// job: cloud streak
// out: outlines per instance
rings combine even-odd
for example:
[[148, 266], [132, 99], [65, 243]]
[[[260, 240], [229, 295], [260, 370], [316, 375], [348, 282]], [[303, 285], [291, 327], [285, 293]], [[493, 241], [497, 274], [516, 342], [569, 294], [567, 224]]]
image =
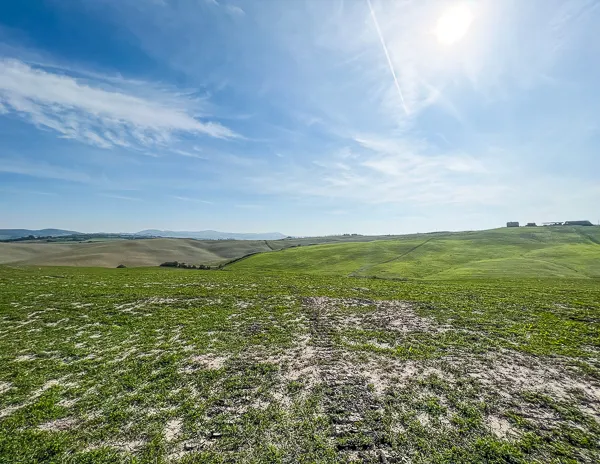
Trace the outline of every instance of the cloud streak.
[[250, 190], [266, 194], [312, 196], [358, 202], [363, 204], [430, 205], [456, 204], [469, 205], [493, 205], [501, 201], [506, 188], [500, 174], [491, 163], [461, 152], [449, 153], [430, 153], [434, 149], [425, 142], [399, 138], [384, 138], [371, 135], [362, 135], [350, 139], [346, 148], [334, 153], [326, 153], [310, 165], [283, 163], [271, 174], [246, 175], [250, 180]]
[[200, 203], [207, 204], [211, 205], [215, 203], [210, 201], [195, 198], [177, 195], [172, 195], [171, 198], [176, 199], [182, 201]]
[[156, 101], [124, 92], [104, 89], [67, 75], [32, 67], [20, 60], [0, 60], [0, 112], [17, 114], [34, 125], [55, 131], [62, 137], [75, 139], [101, 148], [164, 145], [172, 141], [179, 134], [185, 133], [224, 139], [239, 137], [232, 130], [216, 122], [203, 122], [192, 116], [183, 103], [177, 106], [176, 98], [170, 98], [168, 102]]
[[62, 167], [39, 162], [34, 164], [30, 162], [26, 163], [19, 161], [8, 159], [0, 159], [0, 173], [23, 175], [33, 177], [66, 181], [82, 183], [93, 183], [92, 177], [85, 173]]
[[108, 198], [123, 200], [128, 201], [143, 201], [139, 198], [137, 198], [128, 196], [112, 194], [101, 194], [101, 196]]
[[409, 112], [405, 102], [404, 97], [395, 72], [394, 67], [392, 62], [383, 36], [375, 13], [370, 0], [366, 0], [368, 5], [373, 22], [376, 30], [385, 55], [390, 71], [392, 75], [395, 86], [397, 90], [404, 110], [407, 116]]
[[237, 16], [245, 16], [245, 13], [243, 9], [235, 5], [226, 5], [227, 12], [232, 15]]

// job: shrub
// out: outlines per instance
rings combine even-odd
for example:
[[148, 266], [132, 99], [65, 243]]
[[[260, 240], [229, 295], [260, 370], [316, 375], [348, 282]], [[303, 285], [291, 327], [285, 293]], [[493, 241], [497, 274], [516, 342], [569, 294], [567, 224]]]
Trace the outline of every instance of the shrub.
[[172, 261], [174, 262], [165, 262], [159, 265], [162, 267], [179, 267], [179, 263], [176, 261]]

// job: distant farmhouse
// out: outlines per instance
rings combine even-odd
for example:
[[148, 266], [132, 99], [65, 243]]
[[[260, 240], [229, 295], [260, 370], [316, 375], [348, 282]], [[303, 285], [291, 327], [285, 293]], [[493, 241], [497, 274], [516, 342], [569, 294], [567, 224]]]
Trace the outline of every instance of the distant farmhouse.
[[[561, 225], [570, 226], [593, 226], [593, 223], [588, 220], [578, 220], [576, 221], [554, 222], [544, 222], [543, 225], [546, 226], [563, 226]], [[505, 227], [519, 227], [519, 222], [507, 222]], [[537, 227], [536, 223], [532, 222], [526, 223], [526, 227]]]
[[577, 221], [567, 221], [563, 224], [565, 225], [569, 225], [574, 226], [572, 225], [587, 226], [593, 226], [593, 224], [588, 220], [579, 220]]

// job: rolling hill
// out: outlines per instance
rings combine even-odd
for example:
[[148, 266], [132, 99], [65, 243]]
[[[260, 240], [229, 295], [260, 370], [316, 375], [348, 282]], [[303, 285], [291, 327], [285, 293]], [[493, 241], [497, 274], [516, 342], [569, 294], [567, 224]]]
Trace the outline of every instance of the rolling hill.
[[535, 277], [600, 278], [600, 227], [558, 226], [560, 227], [508, 228], [468, 232], [444, 232], [398, 236], [339, 236], [273, 240], [204, 240], [169, 238], [155, 238], [140, 240], [114, 240], [80, 243], [0, 243], [0, 264], [59, 266], [114, 267], [121, 264], [131, 267], [156, 266], [165, 261], [178, 261], [193, 264], [217, 265], [229, 263], [225, 269], [256, 272], [297, 273], [367, 277], [425, 279], [451, 279], [479, 277]]
[[222, 232], [213, 230], [193, 231], [172, 231], [166, 230], [148, 229], [132, 234], [138, 236], [146, 236], [170, 238], [190, 238], [204, 240], [276, 240], [285, 238], [286, 236], [278, 232], [258, 233], [238, 233]]
[[32, 235], [37, 237], [42, 236], [46, 237], [50, 236], [54, 237], [67, 235], [78, 234], [79, 232], [72, 231], [60, 229], [43, 229], [39, 230], [21, 229], [0, 229], [0, 240], [5, 240], [14, 239], [18, 238], [25, 237]]
[[255, 255], [227, 266], [231, 270], [289, 272], [298, 272], [316, 274], [339, 274], [368, 277], [433, 279], [451, 279], [467, 277], [534, 277], [600, 278], [600, 227], [561, 226], [556, 227], [522, 228], [506, 228], [472, 232], [446, 233], [405, 237], [401, 239], [374, 241], [362, 243], [328, 244], [304, 248], [286, 249], [278, 252]]
[[203, 241], [188, 239], [157, 238], [141, 240], [119, 240], [85, 243], [0, 243], [0, 264], [59, 266], [110, 267], [122, 264], [129, 266], [156, 266], [165, 261], [178, 261], [193, 264], [205, 264], [216, 265], [247, 254], [264, 251], [272, 251], [264, 241]]
[[314, 245], [326, 243], [346, 243], [352, 241], [368, 241], [386, 239], [391, 237], [373, 236], [330, 236], [293, 239], [271, 240], [203, 240], [176, 238], [113, 239], [89, 240], [78, 242], [61, 242], [32, 241], [13, 243], [0, 243], [0, 263], [9, 264], [51, 266], [69, 266], [114, 267], [121, 263], [127, 266], [156, 266], [165, 261], [177, 261], [192, 264], [218, 265], [254, 253], [274, 251], [292, 247]]

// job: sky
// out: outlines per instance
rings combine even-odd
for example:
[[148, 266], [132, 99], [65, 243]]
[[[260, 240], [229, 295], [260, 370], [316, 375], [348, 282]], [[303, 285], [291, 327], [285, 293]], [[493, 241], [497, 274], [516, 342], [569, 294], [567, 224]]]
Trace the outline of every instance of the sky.
[[61, 228], [86, 232], [133, 232], [145, 229], [194, 230], [213, 229], [232, 232], [281, 232], [292, 236], [346, 233], [385, 234], [502, 227], [507, 221], [534, 222], [588, 219], [595, 223], [600, 219], [600, 39], [600, 2], [596, 0], [388, 0], [71, 0], [34, 0], [0, 3], [0, 228]]

